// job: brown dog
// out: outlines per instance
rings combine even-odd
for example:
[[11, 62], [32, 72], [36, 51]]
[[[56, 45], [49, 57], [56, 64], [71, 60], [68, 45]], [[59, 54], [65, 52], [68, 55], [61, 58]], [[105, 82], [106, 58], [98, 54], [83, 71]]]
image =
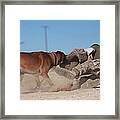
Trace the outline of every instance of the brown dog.
[[[36, 74], [38, 77], [37, 81], [36, 79], [37, 85], [37, 87], [40, 87], [40, 85], [43, 80], [47, 80], [47, 81], [51, 87], [53, 84], [48, 75], [49, 70], [54, 66], [56, 66], [62, 63], [63, 61], [64, 63], [65, 58], [65, 54], [63, 52], [59, 51], [55, 52], [50, 52], [52, 53], [44, 52], [35, 52], [29, 53], [21, 52], [20, 55], [20, 70], [21, 74], [27, 73], [30, 74]], [[41, 82], [40, 83], [39, 76], [42, 76], [43, 78]], [[22, 81], [22, 78], [21, 79]]]

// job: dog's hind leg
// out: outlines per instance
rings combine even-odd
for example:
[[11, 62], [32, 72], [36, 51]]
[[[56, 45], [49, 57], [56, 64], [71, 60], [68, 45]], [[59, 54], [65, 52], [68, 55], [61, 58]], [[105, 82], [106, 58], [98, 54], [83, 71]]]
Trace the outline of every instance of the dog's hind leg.
[[24, 73], [20, 71], [20, 86], [22, 86], [22, 82], [24, 78]]
[[38, 88], [36, 89], [40, 88], [41, 84], [42, 83], [40, 82], [44, 80], [40, 79], [40, 76], [38, 72], [36, 75], [35, 73], [35, 79], [36, 77], [35, 81], [36, 79], [36, 87], [34, 88]]

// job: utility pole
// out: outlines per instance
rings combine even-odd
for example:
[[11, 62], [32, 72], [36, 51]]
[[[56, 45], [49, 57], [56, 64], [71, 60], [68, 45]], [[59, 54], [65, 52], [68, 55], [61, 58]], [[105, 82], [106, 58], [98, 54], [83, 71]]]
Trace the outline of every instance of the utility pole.
[[44, 29], [45, 41], [45, 51], [48, 51], [48, 45], [47, 32], [48, 27], [49, 26], [46, 25], [42, 26]]

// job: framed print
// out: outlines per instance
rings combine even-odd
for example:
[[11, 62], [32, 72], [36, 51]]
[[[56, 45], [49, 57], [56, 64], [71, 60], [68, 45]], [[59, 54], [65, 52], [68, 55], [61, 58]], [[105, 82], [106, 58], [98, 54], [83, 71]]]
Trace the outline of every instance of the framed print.
[[1, 73], [1, 118], [4, 119], [66, 119], [119, 119], [119, 67], [118, 69], [119, 62], [118, 60], [119, 54], [119, 3], [117, 0], [105, 1], [83, 1], [79, 0], [79, 1], [11, 1], [2, 1], [1, 4]]

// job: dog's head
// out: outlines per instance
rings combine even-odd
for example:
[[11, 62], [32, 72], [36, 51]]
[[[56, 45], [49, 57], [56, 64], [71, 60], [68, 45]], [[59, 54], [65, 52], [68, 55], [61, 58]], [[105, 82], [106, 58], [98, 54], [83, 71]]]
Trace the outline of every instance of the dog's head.
[[57, 65], [59, 65], [63, 63], [64, 63], [65, 59], [66, 61], [66, 56], [63, 52], [59, 51], [58, 51], [54, 53], [56, 53], [56, 55], [57, 59], [56, 57]]
[[60, 64], [60, 67], [63, 68], [70, 70], [72, 70], [72, 68], [73, 68], [79, 64], [79, 60], [77, 56], [76, 58], [76, 56], [71, 59], [70, 60], [68, 55], [66, 55], [66, 58], [63, 63]]

